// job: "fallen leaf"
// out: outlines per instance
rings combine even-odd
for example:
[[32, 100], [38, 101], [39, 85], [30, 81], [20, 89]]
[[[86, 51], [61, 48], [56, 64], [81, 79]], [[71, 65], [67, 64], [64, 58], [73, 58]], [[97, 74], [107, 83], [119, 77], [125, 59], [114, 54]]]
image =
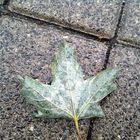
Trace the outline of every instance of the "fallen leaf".
[[20, 76], [18, 76], [22, 84], [21, 94], [32, 104], [37, 108], [38, 112], [35, 117], [59, 118], [73, 119], [75, 123], [79, 139], [82, 140], [78, 124], [78, 120], [87, 118], [104, 116], [104, 114], [99, 103], [106, 96], [117, 88], [116, 84], [114, 80], [119, 70], [118, 68], [109, 68], [103, 71], [95, 76], [90, 78], [86, 80], [83, 79], [83, 74], [81, 69], [77, 61], [74, 48], [69, 46], [69, 44], [65, 42], [60, 45], [59, 50], [55, 56], [51, 66], [52, 73], [53, 77], [53, 81], [51, 85], [41, 83], [37, 80], [35, 80], [30, 77], [26, 76], [23, 78]]

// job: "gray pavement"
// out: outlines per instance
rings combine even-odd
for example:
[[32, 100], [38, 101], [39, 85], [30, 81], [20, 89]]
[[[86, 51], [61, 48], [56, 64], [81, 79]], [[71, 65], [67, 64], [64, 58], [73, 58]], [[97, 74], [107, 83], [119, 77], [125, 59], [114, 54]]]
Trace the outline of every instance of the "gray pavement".
[[140, 37], [139, 33], [140, 23], [140, 1], [137, 0], [127, 1], [122, 5], [123, 0], [109, 0], [105, 1], [101, 0], [80, 0], [64, 0], [64, 2], [53, 0], [28, 0], [12, 0], [4, 2], [10, 5], [0, 6], [0, 11], [1, 15], [0, 20], [0, 85], [0, 120], [1, 124], [0, 131], [0, 139], [5, 140], [23, 140], [27, 139], [34, 140], [75, 140], [77, 139], [73, 122], [65, 119], [36, 119], [31, 114], [36, 110], [24, 100], [19, 94], [19, 83], [16, 78], [17, 74], [24, 75], [29, 75], [40, 80], [43, 83], [52, 83], [52, 77], [49, 65], [52, 61], [54, 54], [57, 51], [59, 43], [65, 40], [75, 45], [77, 57], [83, 71], [85, 79], [100, 72], [103, 68], [119, 66], [123, 69], [122, 70], [116, 80], [118, 84], [118, 90], [106, 97], [101, 103], [103, 109], [106, 115], [104, 118], [94, 118], [90, 120], [88, 119], [80, 121], [80, 128], [84, 140], [140, 140], [140, 93]]
[[112, 50], [110, 56], [109, 60], [108, 67], [115, 67], [119, 66], [121, 67], [121, 71], [116, 81], [118, 84], [118, 90], [108, 96], [105, 101], [102, 102], [102, 106], [105, 112], [106, 116], [105, 118], [99, 119], [98, 118], [93, 121], [93, 131], [92, 136], [93, 140], [95, 140], [99, 138], [110, 140], [137, 140], [137, 138], [140, 138], [140, 133], [139, 129], [140, 125], [140, 76], [140, 49], [130, 48], [130, 47], [126, 45], [126, 46], [118, 44], [116, 44]]
[[33, 17], [35, 17], [48, 21], [54, 22], [57, 24], [61, 24], [61, 25], [76, 29], [77, 30], [82, 30], [89, 33], [100, 36], [102, 38], [112, 38], [114, 35], [119, 16], [122, 3], [122, 0], [115, 0], [117, 1], [112, 0], [108, 1], [100, 0], [96, 1], [96, 0], [67, 0], [62, 1], [60, 0], [27, 0], [29, 1], [21, 0], [13, 0], [10, 5], [9, 8], [13, 11], [19, 12], [26, 15]]
[[140, 1], [138, 0], [128, 0], [126, 3], [126, 5], [124, 9], [123, 17], [122, 19], [121, 26], [118, 36], [120, 37], [118, 37], [120, 41], [124, 41], [126, 44], [130, 43], [128, 44], [133, 44], [137, 46], [140, 46]]

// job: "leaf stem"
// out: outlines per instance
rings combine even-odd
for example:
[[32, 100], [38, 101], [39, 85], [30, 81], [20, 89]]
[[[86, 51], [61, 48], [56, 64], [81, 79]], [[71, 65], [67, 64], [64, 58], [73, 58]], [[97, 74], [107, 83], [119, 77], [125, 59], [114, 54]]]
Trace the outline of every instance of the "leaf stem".
[[73, 119], [74, 121], [77, 133], [78, 138], [79, 140], [83, 140], [82, 136], [81, 136], [79, 127], [78, 123], [78, 119], [76, 115], [75, 113]]

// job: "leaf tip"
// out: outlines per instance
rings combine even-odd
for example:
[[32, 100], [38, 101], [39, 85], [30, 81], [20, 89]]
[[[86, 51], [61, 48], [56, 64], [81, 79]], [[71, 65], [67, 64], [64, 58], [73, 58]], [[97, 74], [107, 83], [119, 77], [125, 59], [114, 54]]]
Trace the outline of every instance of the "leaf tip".
[[17, 74], [17, 78], [20, 83], [23, 84], [24, 80], [24, 78], [22, 76], [18, 75]]

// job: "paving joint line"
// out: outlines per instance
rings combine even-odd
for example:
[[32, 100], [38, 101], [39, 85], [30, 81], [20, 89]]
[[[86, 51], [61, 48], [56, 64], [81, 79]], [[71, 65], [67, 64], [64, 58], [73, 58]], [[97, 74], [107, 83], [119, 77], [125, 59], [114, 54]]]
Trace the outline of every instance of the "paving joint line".
[[122, 41], [118, 40], [120, 41], [116, 40], [118, 41], [115, 43], [120, 44], [124, 46], [127, 45], [127, 48], [131, 48], [140, 49], [139, 45], [140, 47], [140, 45], [135, 44], [137, 43], [131, 44], [129, 44], [129, 42]]
[[10, 2], [10, 0], [4, 0], [3, 5], [8, 7], [8, 6]]
[[118, 33], [120, 26], [121, 22], [124, 9], [125, 5], [125, 1], [123, 1], [121, 9], [119, 18], [117, 24], [114, 36], [109, 42], [108, 48], [106, 53], [106, 57], [104, 63], [103, 70], [107, 68], [108, 60], [109, 62], [110, 53], [113, 47], [116, 43], [118, 43], [117, 39], [118, 35]]
[[[121, 9], [119, 16], [119, 17], [116, 28], [114, 36], [108, 43], [110, 43], [108, 45], [108, 49], [107, 50], [105, 59], [104, 64], [102, 70], [105, 70], [107, 67], [108, 62], [109, 64], [109, 60], [110, 54], [112, 49], [115, 44], [116, 42], [117, 44], [117, 36], [119, 29], [122, 18], [124, 8], [125, 4], [125, 1], [123, 1]], [[94, 120], [90, 119], [90, 123], [88, 132], [86, 140], [91, 140], [92, 139], [93, 125], [93, 121]]]
[[5, 2], [5, 6], [4, 3], [0, 8], [0, 13], [3, 15], [5, 15], [18, 18], [21, 19], [23, 19], [28, 21], [33, 22], [40, 25], [46, 25], [55, 26], [53, 27], [60, 29], [58, 30], [62, 29], [70, 32], [75, 33], [82, 36], [86, 37], [87, 39], [91, 39], [101, 42], [107, 42], [111, 40], [112, 39], [105, 38], [101, 38], [98, 36], [94, 35], [94, 34], [83, 31], [81, 31], [77, 29], [70, 27], [63, 26], [53, 22], [41, 20], [41, 19], [36, 18], [25, 15], [15, 12], [11, 11], [8, 9], [8, 5], [10, 1], [11, 0], [4, 0], [9, 2]]
[[47, 21], [42, 20], [35, 18], [24, 15], [18, 13], [5, 10], [4, 12], [6, 12], [1, 14], [3, 15], [7, 15], [12, 17], [16, 17], [17, 18], [22, 19], [35, 23], [39, 25], [43, 25], [46, 26], [46, 25], [50, 26], [54, 26], [55, 28], [60, 30], [61, 29], [62, 29], [68, 32], [75, 33], [79, 35], [88, 38], [86, 39], [91, 39], [101, 42], [106, 42], [110, 41], [110, 39], [104, 38], [99, 38], [99, 37], [89, 33], [83, 32], [85, 31], [80, 31], [69, 27], [63, 26], [61, 26], [57, 24]]
[[120, 27], [120, 23], [121, 23], [124, 10], [124, 8], [126, 3], [127, 2], [123, 1], [122, 6], [120, 11], [120, 15], [118, 19], [118, 22], [117, 23], [115, 32], [114, 36], [115, 40], [118, 36], [118, 32]]

